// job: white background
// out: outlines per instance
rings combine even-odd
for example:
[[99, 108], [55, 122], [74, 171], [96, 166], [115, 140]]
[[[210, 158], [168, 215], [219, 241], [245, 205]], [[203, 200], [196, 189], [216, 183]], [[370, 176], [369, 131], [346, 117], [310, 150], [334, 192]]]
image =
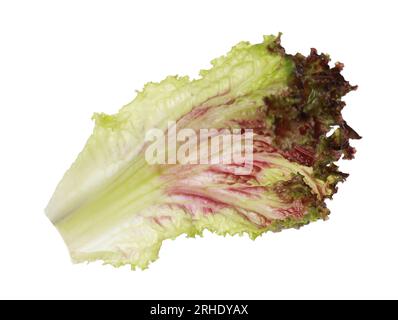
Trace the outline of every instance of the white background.
[[[17, 1], [1, 1], [0, 8], [0, 163], [0, 298], [167, 298], [171, 299], [190, 298], [398, 298], [398, 291], [397, 128], [397, 20], [396, 1], [135, 1]], [[86, 265], [72, 265], [61, 237], [42, 212], [57, 183], [83, 146], [93, 127], [90, 117], [96, 111], [113, 113], [133, 98], [136, 91], [149, 81], [158, 81], [171, 74], [196, 76], [199, 69], [209, 67], [209, 60], [227, 52], [231, 46], [242, 40], [261, 42], [263, 34], [283, 32], [283, 44], [289, 52], [308, 52], [312, 46], [345, 63], [344, 76], [360, 88], [347, 96], [346, 119], [364, 138], [354, 144], [358, 150], [356, 159], [342, 164], [342, 169], [352, 174], [329, 205], [332, 213], [330, 221], [314, 223], [299, 230], [289, 230], [276, 234], [267, 234], [253, 242], [246, 237], [222, 238], [208, 233], [201, 239], [180, 238], [164, 243], [159, 259], [145, 271], [130, 271], [128, 267], [117, 269], [97, 263]]]

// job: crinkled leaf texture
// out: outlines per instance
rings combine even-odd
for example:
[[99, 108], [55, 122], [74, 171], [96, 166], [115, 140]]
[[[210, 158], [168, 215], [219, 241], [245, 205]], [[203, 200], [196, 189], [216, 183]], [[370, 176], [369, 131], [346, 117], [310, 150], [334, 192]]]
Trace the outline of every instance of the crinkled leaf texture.
[[[193, 236], [200, 234], [206, 229], [221, 235], [248, 233], [252, 239], [267, 231], [278, 231], [284, 228], [299, 227], [317, 219], [326, 219], [329, 213], [324, 201], [337, 191], [336, 184], [346, 178], [347, 174], [340, 172], [335, 163], [341, 157], [351, 159], [355, 152], [348, 140], [360, 138], [346, 123], [340, 114], [345, 104], [340, 99], [353, 88], [341, 75], [342, 63], [330, 68], [328, 55], [319, 54], [313, 49], [308, 57], [298, 54], [288, 56], [280, 44], [280, 36], [266, 36], [262, 43], [253, 45], [247, 42], [240, 42], [226, 55], [212, 61], [212, 69], [200, 71], [200, 79], [190, 80], [186, 77], [168, 77], [159, 83], [148, 83], [132, 102], [113, 115], [94, 114], [95, 128], [86, 145], [57, 187], [45, 211], [63, 237], [75, 262], [100, 260], [115, 266], [128, 265], [143, 268], [156, 259], [163, 240], [177, 237], [182, 234]], [[149, 165], [144, 156], [148, 144], [145, 140], [145, 133], [153, 127], [166, 131], [169, 121], [175, 121], [178, 128], [191, 128], [196, 131], [202, 128], [254, 130], [253, 167], [249, 173], [237, 174], [233, 169], [239, 164], [177, 164]]]

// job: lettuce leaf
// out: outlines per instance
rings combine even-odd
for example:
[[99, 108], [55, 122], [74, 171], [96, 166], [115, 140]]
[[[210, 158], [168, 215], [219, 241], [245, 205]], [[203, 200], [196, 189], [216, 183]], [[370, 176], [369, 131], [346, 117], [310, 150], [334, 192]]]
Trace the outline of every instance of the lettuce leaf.
[[[183, 233], [189, 236], [200, 235], [206, 229], [221, 235], [248, 233], [253, 239], [267, 231], [278, 231], [284, 228], [298, 227], [319, 219], [326, 219], [329, 213], [324, 201], [337, 191], [337, 183], [346, 180], [347, 174], [340, 172], [335, 162], [341, 158], [352, 159], [355, 151], [348, 140], [361, 138], [343, 119], [341, 112], [345, 104], [341, 98], [354, 88], [341, 75], [342, 63], [329, 67], [329, 57], [312, 49], [309, 56], [286, 54], [280, 43], [280, 36], [265, 36], [263, 42], [253, 45], [247, 42], [242, 42], [233, 47], [229, 53], [212, 61], [212, 69], [200, 71], [200, 79], [190, 80], [186, 77], [168, 77], [159, 83], [148, 83], [135, 99], [114, 115], [94, 114], [95, 127], [84, 148], [58, 185], [46, 209], [46, 213], [64, 238], [74, 262], [101, 260], [115, 266], [127, 265], [143, 268], [156, 259], [163, 240], [175, 238]], [[178, 130], [189, 127], [194, 133], [206, 128], [253, 131], [253, 155], [250, 172], [243, 173], [235, 170], [241, 163], [173, 164], [149, 164], [146, 155], [150, 147], [145, 134], [154, 128], [168, 133], [170, 121], [174, 121]], [[172, 154], [179, 145], [168, 145], [165, 153]], [[199, 144], [208, 143], [199, 139]]]

